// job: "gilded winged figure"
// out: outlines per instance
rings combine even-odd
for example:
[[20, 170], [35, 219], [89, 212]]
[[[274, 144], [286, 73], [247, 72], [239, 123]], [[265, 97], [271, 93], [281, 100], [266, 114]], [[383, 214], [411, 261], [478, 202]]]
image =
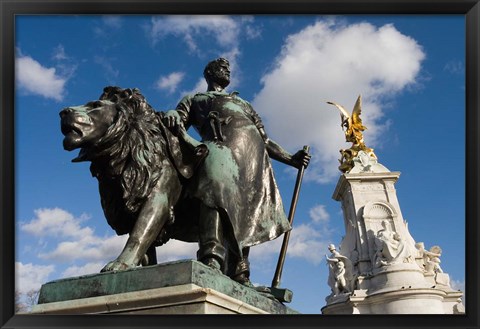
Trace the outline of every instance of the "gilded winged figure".
[[359, 151], [365, 151], [367, 154], [376, 159], [376, 155], [374, 154], [373, 149], [369, 148], [365, 145], [362, 132], [367, 128], [363, 125], [361, 117], [360, 117], [362, 109], [362, 99], [360, 94], [357, 99], [352, 112], [351, 116], [344, 107], [334, 102], [328, 101], [327, 103], [335, 106], [340, 111], [341, 121], [341, 126], [345, 133], [346, 142], [351, 142], [352, 144], [351, 148], [346, 150], [339, 150], [343, 157], [339, 160], [340, 164], [339, 169], [343, 172], [349, 172], [353, 167], [353, 158], [356, 157]]
[[362, 124], [361, 116], [361, 104], [362, 106], [361, 94], [357, 99], [351, 115], [347, 111], [344, 107], [336, 103], [328, 101], [327, 103], [336, 106], [340, 111], [341, 119], [341, 123], [342, 129], [346, 129], [345, 130], [346, 141], [355, 144], [359, 144], [363, 143], [363, 136], [362, 132], [367, 128]]

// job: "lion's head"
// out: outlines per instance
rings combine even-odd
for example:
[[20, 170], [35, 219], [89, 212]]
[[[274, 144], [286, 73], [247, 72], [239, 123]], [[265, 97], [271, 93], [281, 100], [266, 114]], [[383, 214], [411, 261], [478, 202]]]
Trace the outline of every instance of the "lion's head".
[[70, 151], [79, 148], [86, 147], [92, 147], [99, 142], [116, 118], [118, 113], [117, 108], [117, 104], [109, 100], [98, 100], [89, 102], [84, 105], [69, 107], [65, 108], [60, 112], [61, 122], [61, 130], [64, 135], [63, 145], [64, 149]]
[[106, 87], [98, 100], [88, 102], [84, 105], [68, 107], [60, 111], [61, 123], [61, 130], [64, 135], [63, 145], [66, 150], [80, 149], [79, 155], [73, 162], [86, 161], [91, 161], [91, 173], [98, 178], [102, 204], [108, 222], [119, 234], [128, 233], [135, 220], [135, 216], [160, 176], [161, 168], [168, 157], [158, 115], [148, 103], [138, 89], [124, 89], [117, 87]]
[[83, 105], [64, 108], [60, 113], [61, 121], [61, 130], [65, 137], [63, 141], [64, 149], [70, 151], [79, 148], [93, 148], [103, 143], [109, 129], [117, 119], [118, 114], [122, 112], [125, 119], [138, 120], [152, 119], [154, 115], [154, 111], [145, 99], [138, 89], [125, 89], [110, 86], [104, 88], [104, 91], [98, 100], [90, 101]]

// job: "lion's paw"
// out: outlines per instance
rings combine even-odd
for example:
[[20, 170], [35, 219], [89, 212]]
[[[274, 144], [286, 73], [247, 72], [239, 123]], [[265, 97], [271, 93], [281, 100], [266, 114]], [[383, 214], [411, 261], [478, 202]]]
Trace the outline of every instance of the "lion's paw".
[[108, 263], [101, 271], [101, 272], [120, 271], [121, 271], [136, 267], [132, 264], [129, 264], [116, 260]]

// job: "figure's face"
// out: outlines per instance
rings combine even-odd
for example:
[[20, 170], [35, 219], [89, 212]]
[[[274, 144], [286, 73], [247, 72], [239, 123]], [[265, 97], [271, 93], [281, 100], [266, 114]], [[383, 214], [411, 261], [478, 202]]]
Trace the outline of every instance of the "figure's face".
[[230, 69], [228, 64], [223, 62], [221, 62], [212, 72], [211, 79], [223, 88], [227, 87], [229, 85], [230, 81]]

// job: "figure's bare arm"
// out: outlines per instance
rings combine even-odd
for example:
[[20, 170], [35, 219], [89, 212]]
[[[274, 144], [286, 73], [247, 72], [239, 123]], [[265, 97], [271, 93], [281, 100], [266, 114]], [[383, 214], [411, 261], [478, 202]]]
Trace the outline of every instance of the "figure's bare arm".
[[282, 147], [279, 144], [272, 140], [267, 138], [266, 141], [266, 145], [267, 151], [270, 157], [271, 158], [278, 161], [288, 165], [295, 166], [293, 163], [293, 155], [288, 152]]
[[311, 158], [310, 154], [303, 150], [300, 150], [293, 155], [287, 151], [276, 142], [268, 138], [265, 139], [267, 151], [270, 157], [273, 159], [291, 166], [298, 168], [304, 167], [307, 168]]

